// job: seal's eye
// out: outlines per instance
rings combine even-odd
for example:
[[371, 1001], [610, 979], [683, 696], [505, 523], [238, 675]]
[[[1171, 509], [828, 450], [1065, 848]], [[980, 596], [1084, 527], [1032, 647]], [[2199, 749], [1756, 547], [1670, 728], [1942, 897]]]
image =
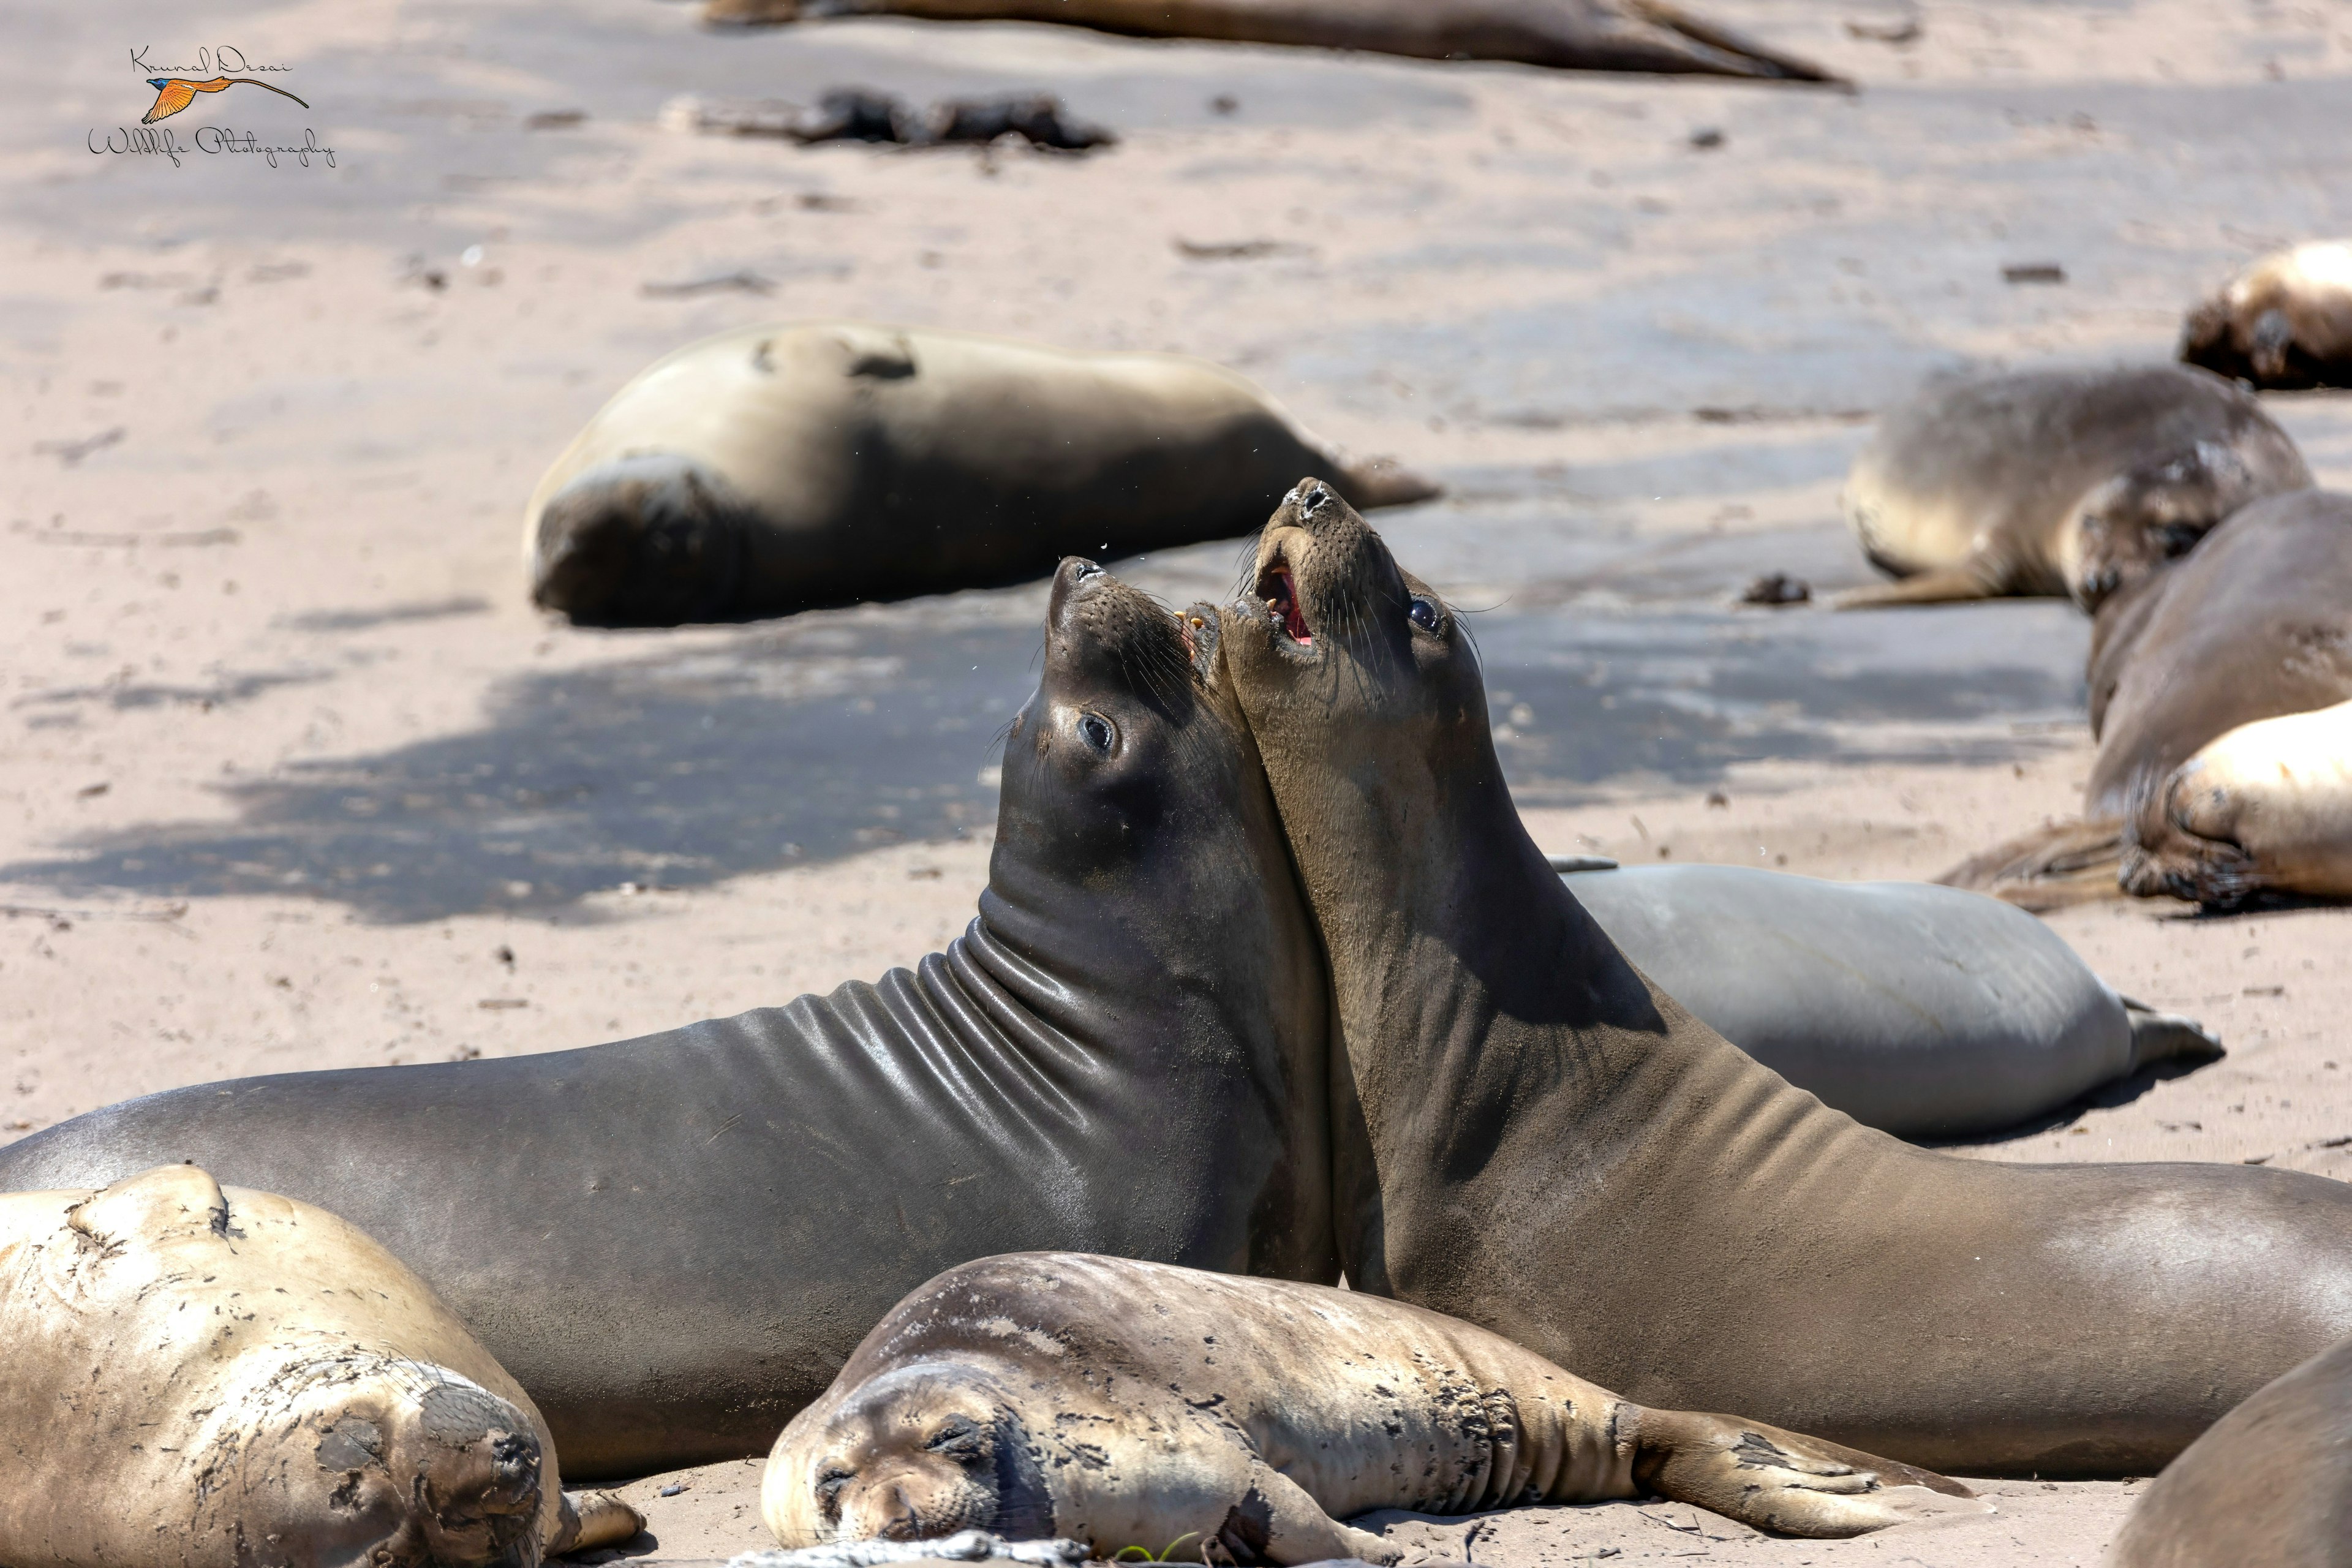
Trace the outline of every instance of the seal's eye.
[[815, 1478], [814, 1493], [821, 1510], [829, 1519], [837, 1518], [839, 1510], [839, 1495], [848, 1481], [854, 1478], [853, 1471], [835, 1466], [828, 1466]]
[[1426, 597], [1416, 595], [1411, 599], [1408, 612], [1409, 617], [1415, 626], [1425, 632], [1435, 633], [1439, 620], [1439, 612], [1434, 603]]
[[1089, 712], [1082, 715], [1077, 721], [1076, 728], [1080, 739], [1089, 747], [1100, 754], [1108, 755], [1117, 737], [1117, 732], [1110, 721], [1099, 715]]
[[926, 1446], [929, 1451], [961, 1463], [971, 1463], [982, 1458], [983, 1447], [980, 1426], [968, 1416], [950, 1416]]

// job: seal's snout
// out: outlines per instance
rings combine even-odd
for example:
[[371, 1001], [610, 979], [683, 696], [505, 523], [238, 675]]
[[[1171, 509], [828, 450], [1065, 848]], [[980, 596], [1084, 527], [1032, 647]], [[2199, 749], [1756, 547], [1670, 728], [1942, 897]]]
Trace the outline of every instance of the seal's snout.
[[1255, 596], [1264, 606], [1265, 615], [1289, 642], [1302, 648], [1312, 648], [1314, 639], [1312, 630], [1300, 602], [1296, 575], [1278, 546], [1259, 570]]

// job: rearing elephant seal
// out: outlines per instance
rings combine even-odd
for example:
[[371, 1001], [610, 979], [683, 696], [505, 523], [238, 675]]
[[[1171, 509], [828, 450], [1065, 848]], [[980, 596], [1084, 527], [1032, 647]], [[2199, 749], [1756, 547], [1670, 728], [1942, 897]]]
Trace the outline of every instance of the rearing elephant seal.
[[2313, 483], [2300, 453], [2249, 393], [2203, 371], [2174, 364], [2098, 370], [2040, 370], [1940, 381], [1885, 415], [1850, 471], [1841, 501], [1871, 563], [1901, 581], [1842, 595], [1839, 608], [1965, 600], [2014, 595], [2071, 595], [2086, 609], [2189, 548], [2223, 519], [2248, 502]]
[[180, 1568], [530, 1568], [545, 1556], [626, 1539], [642, 1527], [635, 1511], [607, 1497], [587, 1500], [586, 1519], [560, 1490], [554, 1448], [532, 1403], [426, 1287], [366, 1236], [329, 1213], [272, 1194], [219, 1186], [205, 1170], [173, 1164], [90, 1191], [0, 1195], [0, 1560], [13, 1568], [85, 1568], [167, 1561]]
[[[655, 363], [614, 395], [547, 470], [527, 509], [523, 543], [534, 602], [583, 622], [656, 625], [775, 615], [818, 605], [992, 585], [1041, 574], [1068, 552], [1118, 554], [1251, 532], [1300, 469], [1337, 463], [1248, 381], [1204, 361], [1164, 354], [1084, 353], [954, 331], [825, 321], [751, 326], [692, 343]], [[1349, 498], [1369, 508], [1428, 499], [1435, 487], [1385, 462], [1340, 468]]]
[[2352, 1341], [2345, 1342], [2284, 1374], [2229, 1413], [2175, 1459], [2137, 1502], [2105, 1559], [2107, 1568], [2352, 1568]]
[[84, 1115], [0, 1150], [0, 1190], [95, 1185], [158, 1163], [192, 1157], [226, 1178], [322, 1205], [365, 1228], [437, 1291], [543, 1410], [572, 1474], [635, 1474], [762, 1451], [794, 1411], [822, 1392], [869, 1327], [909, 1289], [955, 1262], [1012, 1249], [1068, 1247], [1316, 1280], [1331, 1279], [1326, 982], [1254, 750], [1225, 688], [1217, 619], [1204, 605], [1181, 620], [1088, 563], [1069, 562], [1055, 581], [1040, 685], [1006, 740], [997, 843], [976, 921], [949, 949], [877, 982], [615, 1045], [511, 1058], [270, 1077], [173, 1090]]
[[1853, 1536], [1935, 1512], [1989, 1510], [1947, 1479], [1738, 1418], [1637, 1407], [1486, 1331], [1403, 1303], [1320, 1286], [1240, 1279], [1110, 1258], [1046, 1253], [988, 1258], [949, 1271], [909, 1296], [874, 1329], [823, 1398], [802, 1413], [776, 1441], [761, 1486], [762, 1518], [786, 1548], [871, 1538], [936, 1539], [968, 1529], [1079, 1541], [1105, 1558], [1129, 1545], [1179, 1541], [1182, 1559], [1297, 1564], [1344, 1557], [1395, 1564], [1402, 1549], [1339, 1521], [1385, 1507], [1456, 1514], [1518, 1504], [1587, 1502], [1657, 1492], [1763, 1528], [1814, 1538]]
[[1731, 1047], [1628, 963], [1530, 842], [1502, 778], [1475, 650], [1442, 598], [1399, 569], [1377, 536], [1328, 488], [1309, 479], [1295, 489], [1261, 536], [1251, 606], [1228, 612], [1226, 656], [1329, 958], [1341, 1044], [1334, 1110], [1341, 1254], [1349, 1283], [1466, 1318], [1647, 1405], [1735, 1411], [1948, 1472], [2147, 1475], [2253, 1389], [2352, 1330], [2352, 1186], [2290, 1171], [2189, 1164], [2007, 1166], [1922, 1151], [1861, 1126]]

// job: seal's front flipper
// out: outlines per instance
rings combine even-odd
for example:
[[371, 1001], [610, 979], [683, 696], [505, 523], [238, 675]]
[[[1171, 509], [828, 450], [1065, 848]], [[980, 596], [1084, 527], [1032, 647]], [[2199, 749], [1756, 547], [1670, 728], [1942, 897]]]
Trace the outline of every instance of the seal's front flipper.
[[2198, 1021], [2182, 1016], [2158, 1012], [2129, 997], [2122, 997], [2133, 1039], [2131, 1067], [2134, 1070], [2157, 1061], [2178, 1058], [2199, 1063], [2219, 1059], [2227, 1054], [2222, 1043]]
[[[1332, 1520], [1306, 1489], [1270, 1467], [1253, 1463], [1250, 1489], [1213, 1533], [1213, 1540], [1231, 1562], [1299, 1564], [1355, 1558], [1371, 1563], [1392, 1564], [1401, 1562], [1404, 1552], [1398, 1544]], [[1214, 1554], [1203, 1542], [1202, 1560]]]
[[1633, 1478], [1641, 1486], [1669, 1499], [1702, 1507], [1759, 1529], [1813, 1538], [1846, 1538], [1936, 1514], [1992, 1512], [1965, 1487], [1940, 1475], [1773, 1427], [1713, 1415], [1642, 1410], [1634, 1425]]
[[2124, 854], [2123, 823], [2110, 817], [2056, 823], [2008, 841], [1961, 862], [1933, 879], [1939, 884], [1984, 892], [2035, 912], [2124, 894], [2117, 872]]
[[551, 1557], [617, 1545], [640, 1533], [645, 1526], [643, 1517], [630, 1505], [608, 1492], [562, 1492], [559, 1528], [554, 1541], [549, 1543], [544, 1555]]
[[1988, 583], [1982, 570], [1972, 561], [1952, 566], [1932, 569], [1894, 582], [1849, 590], [1833, 596], [1831, 607], [1841, 610], [1980, 600], [2001, 595]]

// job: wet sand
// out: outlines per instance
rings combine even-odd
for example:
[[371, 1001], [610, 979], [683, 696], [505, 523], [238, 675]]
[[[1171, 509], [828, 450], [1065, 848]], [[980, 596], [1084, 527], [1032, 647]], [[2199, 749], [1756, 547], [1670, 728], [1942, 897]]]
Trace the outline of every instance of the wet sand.
[[[2013, 603], [1850, 616], [1733, 604], [1752, 577], [1786, 570], [1824, 592], [1869, 578], [1835, 514], [1836, 483], [1875, 410], [1936, 368], [2165, 356], [2189, 301], [2268, 245], [2350, 227], [2339, 115], [2352, 39], [2300, 15], [2150, 0], [2023, 6], [1722, 0], [1710, 13], [1854, 77], [1858, 93], [1112, 40], [1054, 28], [861, 22], [713, 36], [682, 5], [596, 0], [575, 6], [301, 4], [199, 15], [154, 4], [26, 16], [22, 47], [55, 62], [0, 163], [0, 390], [16, 412], [0, 537], [0, 1141], [131, 1093], [232, 1074], [554, 1049], [773, 1003], [917, 957], [961, 930], [986, 873], [995, 733], [1032, 683], [1044, 594], [1035, 585], [677, 633], [579, 631], [524, 605], [516, 535], [531, 481], [586, 415], [646, 361], [688, 338], [757, 320], [842, 314], [1201, 353], [1243, 368], [1328, 437], [1433, 471], [1448, 499], [1377, 519], [1406, 563], [1475, 609], [1506, 768], [1548, 847], [1748, 863], [1843, 878], [1921, 877], [2075, 804], [2090, 750], [2080, 705], [2086, 626], [2063, 604]], [[2051, 921], [2122, 990], [2217, 1027], [2231, 1055], [2193, 1074], [2121, 1083], [2041, 1125], [1958, 1151], [1993, 1159], [2252, 1159], [2342, 1176], [2352, 1163], [2345, 910], [2209, 917], [2155, 901], [2064, 910]], [[1995, 1518], [1836, 1543], [1774, 1542], [1661, 1504], [1394, 1527], [1423, 1551], [1516, 1565], [1673, 1554], [1768, 1562], [2093, 1563], [2129, 1489], [2000, 1483]], [[795, 147], [665, 129], [673, 99], [800, 98], [854, 82], [914, 98], [1043, 86], [1125, 139], [1096, 155]], [[224, 41], [278, 63], [311, 111], [242, 89], [175, 121], [334, 147], [324, 158], [90, 153], [150, 100], [128, 50], [175, 66]], [[638, 1483], [666, 1560], [759, 1546], [752, 1466]], [[2308, 394], [2272, 400], [2325, 482], [2352, 480], [2352, 402]], [[1225, 542], [1117, 565], [1175, 601], [1230, 591], [1241, 547]], [[2063, 284], [2007, 283], [2002, 268], [2048, 264]]]

